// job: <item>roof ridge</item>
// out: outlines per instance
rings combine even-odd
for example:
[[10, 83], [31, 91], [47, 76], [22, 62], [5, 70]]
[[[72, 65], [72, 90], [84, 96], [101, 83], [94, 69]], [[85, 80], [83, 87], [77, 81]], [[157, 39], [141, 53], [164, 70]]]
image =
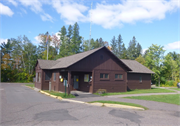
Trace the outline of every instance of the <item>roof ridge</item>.
[[98, 50], [104, 47], [104, 46], [101, 47], [93, 49], [83, 52], [78, 53], [71, 55], [60, 58], [55, 61], [65, 58], [79, 54], [80, 54], [91, 51], [96, 50]]

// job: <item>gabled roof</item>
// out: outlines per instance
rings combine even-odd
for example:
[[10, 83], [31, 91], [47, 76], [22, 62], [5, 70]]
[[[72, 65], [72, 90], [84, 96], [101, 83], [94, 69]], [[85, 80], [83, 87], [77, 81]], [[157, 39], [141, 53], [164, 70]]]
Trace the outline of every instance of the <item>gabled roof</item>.
[[128, 72], [130, 73], [146, 73], [153, 74], [155, 73], [140, 63], [135, 60], [131, 60], [121, 59], [121, 61], [127, 65], [130, 69], [131, 69], [133, 70]]
[[50, 68], [54, 69], [61, 68], [66, 68], [81, 60], [97, 51], [103, 48], [104, 47], [99, 47], [101, 48], [98, 48], [91, 50], [80, 53], [65, 57], [61, 58], [56, 60], [58, 63]]
[[42, 70], [43, 69], [55, 69], [62, 68], [66, 68], [81, 60], [86, 57], [103, 48], [105, 47], [101, 47], [99, 48], [98, 48], [91, 50], [80, 53], [65, 57], [55, 60], [57, 61], [51, 60], [44, 60], [38, 59], [39, 64]]

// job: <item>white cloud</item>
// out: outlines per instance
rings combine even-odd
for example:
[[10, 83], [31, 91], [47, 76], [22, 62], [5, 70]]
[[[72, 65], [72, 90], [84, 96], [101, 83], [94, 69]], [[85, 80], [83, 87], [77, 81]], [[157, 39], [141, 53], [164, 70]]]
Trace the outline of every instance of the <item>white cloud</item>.
[[144, 48], [146, 49], [142, 49], [142, 54], [144, 54], [147, 49], [148, 51], [148, 48]]
[[33, 38], [36, 40], [32, 42], [35, 44], [40, 44], [42, 41], [40, 36], [37, 36]]
[[0, 3], [0, 14], [5, 15], [7, 15], [11, 17], [14, 13], [9, 7], [4, 5]]
[[49, 21], [53, 22], [53, 18], [48, 14], [45, 13], [41, 15], [41, 19], [44, 21]]
[[5, 42], [6, 44], [8, 39], [4, 39], [0, 38], [0, 44], [4, 43]]
[[16, 1], [12, 0], [8, 0], [8, 2], [9, 2], [15, 6], [19, 5], [18, 4]]
[[36, 13], [38, 13], [43, 11], [41, 2], [38, 0], [19, 0], [19, 1], [23, 6], [30, 7], [30, 9]]
[[170, 43], [166, 45], [165, 44], [165, 48], [166, 50], [173, 49], [179, 49], [180, 51], [180, 41], [175, 42], [171, 43]]
[[112, 28], [118, 26], [122, 26], [123, 23], [135, 23], [138, 21], [151, 22], [154, 20], [160, 20], [165, 18], [165, 14], [168, 12], [170, 12], [176, 10], [179, 6], [178, 1], [174, 1], [172, 0], [168, 1], [162, 0], [149, 1], [135, 0], [129, 0], [125, 1], [122, 1], [122, 3], [116, 4], [103, 4], [105, 3], [98, 4], [97, 3], [95, 9], [92, 9], [92, 11], [89, 11], [89, 16], [91, 12], [92, 13], [91, 16], [92, 22], [95, 24], [101, 25], [105, 28]]
[[80, 22], [84, 22], [88, 20], [86, 16], [82, 14], [84, 13], [82, 12], [86, 12], [88, 8], [89, 7], [87, 7], [84, 5], [70, 1], [71, 0], [53, 0], [52, 3], [53, 8], [57, 11], [57, 13], [61, 14], [61, 18], [64, 19], [66, 24], [71, 24], [75, 22], [82, 21]]

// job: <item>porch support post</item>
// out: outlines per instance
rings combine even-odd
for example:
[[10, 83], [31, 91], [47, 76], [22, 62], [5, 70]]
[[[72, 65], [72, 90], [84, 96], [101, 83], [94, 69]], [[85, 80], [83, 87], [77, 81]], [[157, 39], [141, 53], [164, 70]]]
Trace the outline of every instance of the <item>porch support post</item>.
[[68, 96], [70, 94], [71, 90], [71, 85], [72, 87], [71, 80], [71, 71], [68, 71]]

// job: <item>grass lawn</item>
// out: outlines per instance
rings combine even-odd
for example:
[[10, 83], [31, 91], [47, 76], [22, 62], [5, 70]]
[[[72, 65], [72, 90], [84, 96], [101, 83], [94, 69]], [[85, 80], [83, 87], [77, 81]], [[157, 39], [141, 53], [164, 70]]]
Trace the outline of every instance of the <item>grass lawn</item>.
[[168, 88], [171, 89], [180, 91], [180, 88], [176, 88], [178, 87], [174, 88]]
[[34, 84], [25, 84], [25, 85], [33, 88], [34, 86]]
[[65, 93], [55, 92], [57, 91], [52, 91], [42, 90], [50, 94], [55, 96], [59, 96], [63, 98], [75, 98], [75, 96], [71, 94], [68, 95], [67, 92], [65, 96]]
[[134, 94], [149, 93], [165, 93], [176, 92], [171, 90], [165, 89], [156, 88], [152, 88], [150, 89], [137, 89], [125, 92], [121, 92], [107, 93], [102, 94], [94, 93], [96, 95], [106, 96], [109, 95], [119, 95]]
[[171, 94], [167, 95], [158, 95], [144, 96], [138, 96], [124, 97], [125, 98], [133, 99], [146, 100], [155, 101], [159, 102], [163, 102], [173, 104], [180, 105], [180, 94]]
[[101, 100], [97, 101], [93, 101], [88, 103], [106, 103], [113, 104], [126, 105], [131, 106], [144, 108], [145, 110], [149, 109], [145, 107], [138, 104], [130, 103], [124, 102], [110, 101], [106, 101]]

